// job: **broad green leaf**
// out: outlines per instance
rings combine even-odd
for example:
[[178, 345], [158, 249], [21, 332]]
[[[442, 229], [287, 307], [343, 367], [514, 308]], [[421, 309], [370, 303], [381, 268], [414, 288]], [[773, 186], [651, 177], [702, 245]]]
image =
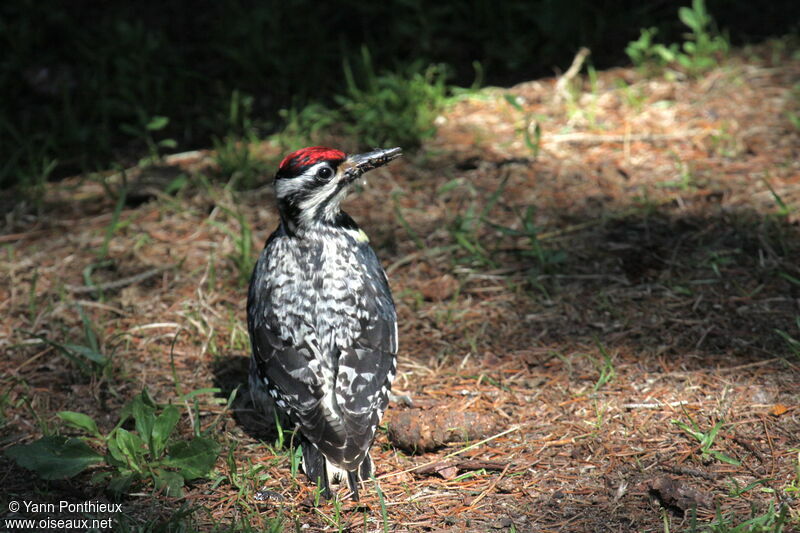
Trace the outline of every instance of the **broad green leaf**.
[[6, 450], [5, 455], [13, 459], [21, 466], [35, 472], [42, 478], [48, 480], [70, 478], [81, 472], [89, 466], [103, 461], [103, 456], [77, 438], [68, 438], [61, 436], [48, 436], [26, 445], [17, 445]]
[[147, 405], [154, 408], [158, 407], [157, 403], [153, 399], [149, 394], [147, 388], [144, 388], [141, 393], [137, 398], [139, 398]]
[[183, 492], [184, 478], [181, 474], [157, 469], [154, 476], [154, 481], [156, 489], [164, 489], [165, 496], [174, 497], [183, 497]]
[[90, 483], [94, 485], [101, 484], [105, 484], [111, 477], [112, 473], [108, 471], [98, 471], [93, 473], [90, 479]]
[[155, 459], [159, 458], [162, 454], [168, 440], [180, 418], [179, 410], [173, 405], [168, 405], [160, 415], [156, 419], [152, 429], [152, 454]]
[[687, 7], [681, 7], [679, 10], [679, 18], [685, 25], [694, 30], [698, 30], [698, 22], [694, 11]]
[[136, 474], [128, 470], [120, 470], [119, 474], [112, 477], [108, 485], [109, 490], [117, 494], [126, 493], [130, 488], [132, 484], [138, 477]]
[[128, 464], [128, 460], [124, 452], [120, 448], [116, 440], [116, 430], [107, 439], [107, 443], [109, 455], [106, 459], [109, 464], [119, 467], [125, 466]]
[[167, 126], [169, 122], [169, 118], [164, 116], [154, 116], [149, 121], [146, 126], [147, 130], [154, 131], [160, 130]]
[[87, 431], [94, 436], [102, 437], [94, 420], [90, 417], [82, 413], [67, 411], [62, 411], [57, 413], [57, 416], [73, 427]]
[[167, 456], [162, 463], [172, 467], [178, 468], [184, 479], [189, 480], [205, 476], [210, 472], [214, 465], [219, 452], [219, 444], [214, 440], [202, 437], [197, 437], [189, 441], [179, 441], [169, 447]]
[[64, 344], [64, 348], [74, 353], [79, 354], [96, 363], [102, 365], [107, 364], [107, 358], [100, 352], [88, 346], [73, 344]]
[[141, 135], [141, 132], [134, 126], [123, 122], [120, 126], [120, 130], [125, 133], [131, 136], [137, 137]]
[[142, 467], [140, 464], [140, 458], [144, 452], [144, 443], [139, 436], [122, 428], [118, 428], [115, 433], [115, 442], [130, 468], [138, 472], [142, 472]]
[[155, 408], [147, 404], [139, 397], [134, 399], [132, 407], [136, 430], [143, 442], [147, 442], [152, 449], [152, 432], [155, 419]]

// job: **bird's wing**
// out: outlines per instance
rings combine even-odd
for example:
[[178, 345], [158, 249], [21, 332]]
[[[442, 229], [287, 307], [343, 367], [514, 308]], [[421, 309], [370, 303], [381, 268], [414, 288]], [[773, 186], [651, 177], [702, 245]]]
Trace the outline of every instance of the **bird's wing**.
[[362, 301], [365, 308], [362, 317], [360, 334], [348, 348], [342, 350], [339, 357], [336, 384], [336, 399], [342, 414], [348, 440], [363, 447], [368, 447], [382, 415], [388, 404], [388, 396], [395, 373], [395, 356], [398, 347], [396, 313], [386, 277], [373, 253], [370, 249], [366, 264], [371, 265], [364, 288], [365, 293]]
[[[283, 235], [281, 227], [267, 241], [265, 248], [254, 269], [248, 296], [248, 326], [253, 352], [255, 378], [263, 384], [276, 403], [279, 409], [304, 426], [308, 425], [311, 431], [318, 424], [315, 415], [324, 395], [324, 382], [319, 371], [318, 349], [313, 338], [284, 339], [281, 335], [281, 320], [278, 314], [286, 311], [276, 307], [272, 301], [273, 287], [269, 281], [267, 257], [281, 252], [277, 247], [279, 240]], [[314, 331], [310, 324], [304, 323], [302, 330]]]
[[290, 416], [295, 416], [312, 411], [318, 406], [324, 394], [322, 382], [319, 375], [314, 372], [315, 365], [314, 349], [305, 341], [294, 346], [280, 339], [277, 334], [278, 329], [270, 327], [269, 320], [251, 329], [251, 333], [254, 356], [257, 363], [257, 371], [280, 408], [287, 411]]

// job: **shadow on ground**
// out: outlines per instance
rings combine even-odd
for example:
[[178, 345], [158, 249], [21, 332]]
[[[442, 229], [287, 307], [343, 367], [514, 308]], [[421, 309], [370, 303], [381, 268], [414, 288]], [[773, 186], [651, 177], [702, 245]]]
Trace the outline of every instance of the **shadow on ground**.
[[[713, 209], [713, 215], [684, 213], [673, 206], [626, 210], [621, 214], [608, 210], [586, 214], [553, 213], [569, 221], [556, 227], [578, 228], [531, 246], [530, 240], [509, 241], [501, 239], [490, 253], [494, 269], [456, 267], [466, 273], [450, 303], [457, 308], [458, 300], [482, 303], [483, 314], [459, 332], [457, 325], [450, 328], [452, 334], [477, 337], [478, 346], [499, 356], [533, 347], [562, 347], [597, 345], [636, 352], [645, 362], [682, 354], [688, 367], [721, 364], [727, 358], [731, 364], [795, 354], [800, 347], [785, 339], [785, 334], [798, 339], [800, 309], [800, 237], [797, 226], [778, 215], [765, 215], [752, 210]], [[431, 303], [415, 304], [420, 295], [413, 292], [402, 298], [412, 315]], [[442, 276], [454, 270], [445, 258], [435, 267]], [[580, 225], [585, 220], [596, 220], [592, 225]]]

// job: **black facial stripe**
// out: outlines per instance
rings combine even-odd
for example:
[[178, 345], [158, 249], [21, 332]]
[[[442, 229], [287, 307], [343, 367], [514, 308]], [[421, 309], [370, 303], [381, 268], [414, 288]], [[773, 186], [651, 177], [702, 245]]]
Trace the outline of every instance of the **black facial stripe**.
[[349, 185], [350, 181], [343, 179], [338, 182], [336, 187], [332, 193], [318, 206], [314, 214], [314, 218], [319, 221], [323, 219], [323, 214], [326, 208], [330, 203], [345, 187]]

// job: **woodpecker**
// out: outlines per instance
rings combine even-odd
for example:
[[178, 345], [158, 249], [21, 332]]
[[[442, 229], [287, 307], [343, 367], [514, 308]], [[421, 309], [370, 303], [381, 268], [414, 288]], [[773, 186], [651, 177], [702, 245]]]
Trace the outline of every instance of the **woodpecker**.
[[268, 239], [253, 270], [248, 293], [247, 316], [252, 349], [249, 382], [255, 404], [263, 406], [265, 401], [273, 401], [276, 409], [293, 423], [302, 448], [302, 469], [311, 481], [319, 485], [325, 498], [331, 497], [330, 484], [346, 482], [354, 500], [358, 500], [358, 483], [370, 477], [374, 468], [369, 453], [377, 427], [386, 408], [395, 373], [398, 344], [396, 311], [386, 275], [363, 230], [339, 207], [354, 182], [364, 174], [401, 156], [401, 148], [381, 149], [351, 156], [335, 149], [317, 146], [301, 149], [286, 156], [280, 164], [273, 183], [281, 222]]

